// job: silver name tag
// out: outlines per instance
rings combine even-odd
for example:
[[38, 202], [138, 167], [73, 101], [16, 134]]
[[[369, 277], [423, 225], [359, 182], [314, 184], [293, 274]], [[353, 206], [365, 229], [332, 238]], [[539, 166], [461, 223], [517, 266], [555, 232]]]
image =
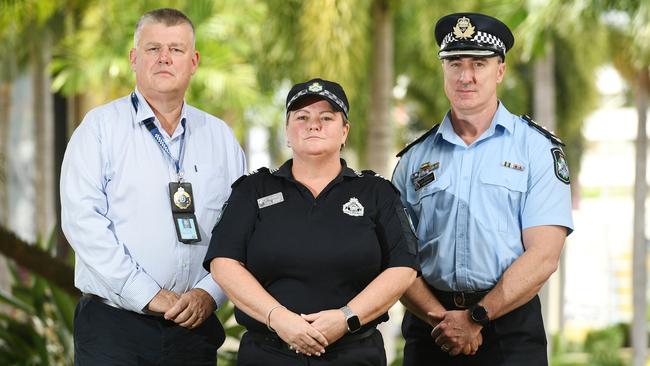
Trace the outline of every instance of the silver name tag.
[[277, 204], [283, 202], [284, 200], [282, 192], [280, 192], [260, 198], [257, 201], [259, 209], [263, 208]]

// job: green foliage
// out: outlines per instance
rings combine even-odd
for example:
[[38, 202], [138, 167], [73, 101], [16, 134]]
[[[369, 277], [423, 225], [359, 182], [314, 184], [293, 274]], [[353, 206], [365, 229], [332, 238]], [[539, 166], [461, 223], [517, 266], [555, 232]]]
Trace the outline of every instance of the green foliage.
[[73, 353], [72, 332], [72, 317], [76, 302], [71, 296], [57, 288], [41, 277], [25, 273], [11, 265], [14, 282], [11, 293], [0, 292], [0, 302], [5, 305], [0, 314], [0, 364], [7, 365], [53, 365], [72, 364]]
[[624, 335], [621, 330], [621, 327], [615, 326], [589, 332], [585, 341], [585, 349], [589, 354], [589, 365], [598, 366], [623, 366], [626, 364], [619, 355], [619, 351], [623, 344], [624, 339]]
[[[238, 345], [245, 330], [243, 326], [237, 324], [234, 320], [234, 305], [230, 302], [228, 302], [218, 310], [217, 315], [222, 325], [223, 324], [226, 335], [226, 340], [225, 345], [231, 344], [234, 345]], [[226, 347], [221, 347], [218, 352], [218, 366], [235, 366], [237, 358], [237, 349], [229, 349]]]

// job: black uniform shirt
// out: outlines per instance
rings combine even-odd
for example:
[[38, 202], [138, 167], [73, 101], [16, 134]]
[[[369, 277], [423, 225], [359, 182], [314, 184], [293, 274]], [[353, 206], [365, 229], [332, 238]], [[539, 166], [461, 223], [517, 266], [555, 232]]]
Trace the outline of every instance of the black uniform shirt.
[[[307, 314], [329, 309], [337, 309], [345, 305], [387, 267], [416, 267], [416, 240], [397, 192], [390, 182], [370, 172], [358, 173], [347, 167], [343, 159], [341, 172], [315, 199], [307, 187], [294, 180], [291, 171], [292, 159], [273, 172], [264, 168], [235, 182], [227, 206], [219, 223], [215, 226], [204, 264], [209, 271], [209, 262], [216, 257], [232, 258], [244, 264], [247, 269], [274, 298], [293, 312]], [[267, 331], [265, 325], [236, 309], [236, 321], [250, 330]], [[371, 327], [389, 318], [385, 314], [363, 327]]]

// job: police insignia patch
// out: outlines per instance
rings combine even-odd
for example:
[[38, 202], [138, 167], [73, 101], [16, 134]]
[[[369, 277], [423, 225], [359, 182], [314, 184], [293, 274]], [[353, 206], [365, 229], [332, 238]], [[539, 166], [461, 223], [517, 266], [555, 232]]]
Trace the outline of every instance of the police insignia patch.
[[313, 82], [308, 88], [309, 91], [312, 92], [319, 92], [323, 90], [323, 88], [321, 84], [317, 82]]
[[570, 176], [567, 161], [566, 163], [566, 158], [563, 152], [560, 148], [555, 147], [550, 150], [553, 156], [554, 164], [554, 171], [557, 178], [562, 182], [566, 184], [570, 184]]
[[352, 197], [348, 202], [343, 205], [343, 212], [348, 215], [358, 217], [363, 216], [364, 212], [364, 208], [356, 197]]

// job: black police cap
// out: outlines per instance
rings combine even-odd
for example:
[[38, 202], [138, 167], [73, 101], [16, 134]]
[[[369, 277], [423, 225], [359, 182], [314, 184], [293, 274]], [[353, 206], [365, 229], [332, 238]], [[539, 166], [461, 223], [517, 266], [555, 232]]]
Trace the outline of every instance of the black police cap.
[[287, 112], [292, 110], [292, 109], [299, 101], [308, 96], [315, 95], [327, 100], [335, 109], [343, 113], [347, 121], [348, 118], [349, 104], [346, 94], [340, 84], [330, 81], [318, 78], [316, 78], [306, 82], [295, 84], [288, 93], [286, 100], [286, 108]]
[[457, 13], [443, 16], [437, 23], [435, 27], [435, 36], [440, 49], [438, 54], [440, 59], [463, 56], [484, 57], [488, 57], [499, 55], [505, 58], [505, 54], [514, 45], [514, 37], [511, 31], [504, 23], [497, 19], [483, 14], [475, 13]]

